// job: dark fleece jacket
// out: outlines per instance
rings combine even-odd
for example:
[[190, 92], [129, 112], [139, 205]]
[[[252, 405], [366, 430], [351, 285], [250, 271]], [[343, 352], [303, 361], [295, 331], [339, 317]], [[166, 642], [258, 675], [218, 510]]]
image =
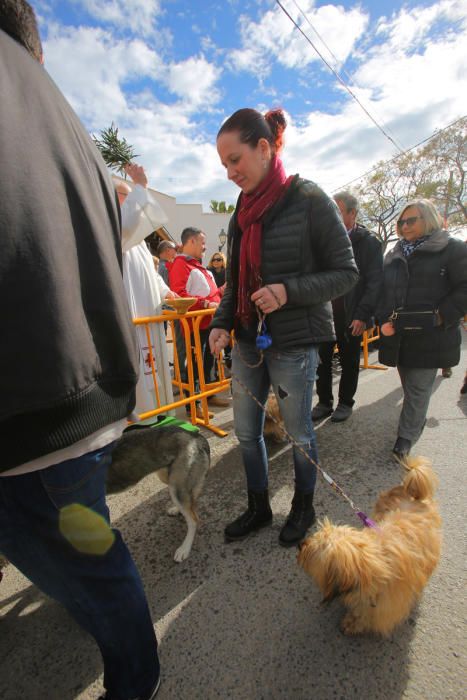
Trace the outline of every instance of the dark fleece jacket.
[[361, 224], [357, 224], [350, 237], [353, 251], [359, 274], [359, 279], [356, 285], [345, 294], [343, 300], [347, 327], [354, 320], [360, 320], [365, 322], [367, 327], [371, 324], [371, 320], [374, 316], [382, 284], [383, 261], [382, 244], [374, 234]]
[[110, 423], [127, 416], [134, 406], [134, 391], [138, 369], [135, 338], [121, 276], [121, 251], [119, 214], [113, 186], [104, 163], [86, 131], [42, 66], [4, 32], [0, 31], [0, 150], [3, 166], [0, 172], [0, 235], [2, 248], [0, 256], [0, 312], [2, 339], [0, 344], [1, 394], [0, 417], [1, 471], [68, 446]]

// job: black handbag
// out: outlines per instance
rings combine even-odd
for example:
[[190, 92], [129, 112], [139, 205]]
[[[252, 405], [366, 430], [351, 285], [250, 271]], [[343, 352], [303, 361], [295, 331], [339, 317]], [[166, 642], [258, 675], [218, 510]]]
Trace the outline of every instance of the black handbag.
[[396, 332], [425, 331], [429, 331], [440, 325], [439, 315], [437, 311], [414, 311], [394, 310], [389, 320], [391, 321]]

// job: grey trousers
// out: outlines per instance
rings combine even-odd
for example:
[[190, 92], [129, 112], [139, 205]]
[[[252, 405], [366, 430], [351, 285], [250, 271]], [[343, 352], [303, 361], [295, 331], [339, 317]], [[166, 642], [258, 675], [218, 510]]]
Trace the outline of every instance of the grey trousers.
[[398, 436], [410, 440], [413, 444], [418, 440], [423, 430], [434, 383], [437, 373], [437, 368], [411, 368], [398, 366], [398, 370], [404, 394], [402, 410], [400, 415], [398, 431]]

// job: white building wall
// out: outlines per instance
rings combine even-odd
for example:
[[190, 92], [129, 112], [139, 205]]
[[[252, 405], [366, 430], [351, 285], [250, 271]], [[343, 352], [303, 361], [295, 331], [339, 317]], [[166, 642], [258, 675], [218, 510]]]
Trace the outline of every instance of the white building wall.
[[[219, 214], [210, 212], [208, 213], [204, 212], [201, 204], [189, 204], [177, 203], [176, 198], [160, 192], [149, 187], [150, 192], [159, 203], [168, 217], [168, 222], [165, 227], [175, 242], [180, 243], [180, 236], [183, 229], [189, 226], [192, 226], [200, 229], [206, 234], [206, 253], [203, 261], [206, 265], [213, 253], [219, 250], [220, 245], [219, 240], [219, 234], [223, 228], [226, 234], [231, 214]], [[126, 179], [125, 183], [131, 186], [131, 182]], [[226, 245], [224, 245], [223, 252], [226, 253]], [[114, 174], [113, 179], [117, 179]]]

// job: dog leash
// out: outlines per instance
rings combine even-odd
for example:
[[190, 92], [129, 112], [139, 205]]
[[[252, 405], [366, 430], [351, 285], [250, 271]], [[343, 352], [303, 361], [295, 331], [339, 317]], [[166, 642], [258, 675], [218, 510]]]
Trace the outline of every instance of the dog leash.
[[[301, 452], [310, 463], [314, 465], [328, 485], [343, 498], [345, 499], [357, 517], [358, 517], [365, 527], [378, 528], [378, 526], [374, 521], [355, 505], [353, 501], [336, 482], [294, 439], [282, 425], [269, 413], [265, 409], [265, 408], [244, 383], [230, 370], [231, 378], [239, 384], [249, 396], [272, 421], [282, 429], [286, 436], [288, 441]], [[238, 343], [237, 344], [237, 350], [240, 359], [244, 364], [250, 368], [255, 368], [260, 366], [264, 359], [263, 348], [258, 348], [260, 358], [259, 362], [253, 365], [248, 364], [244, 359], [241, 354]], [[258, 331], [265, 327], [264, 318], [260, 317], [260, 321], [258, 325]], [[270, 343], [265, 347], [269, 347]]]

